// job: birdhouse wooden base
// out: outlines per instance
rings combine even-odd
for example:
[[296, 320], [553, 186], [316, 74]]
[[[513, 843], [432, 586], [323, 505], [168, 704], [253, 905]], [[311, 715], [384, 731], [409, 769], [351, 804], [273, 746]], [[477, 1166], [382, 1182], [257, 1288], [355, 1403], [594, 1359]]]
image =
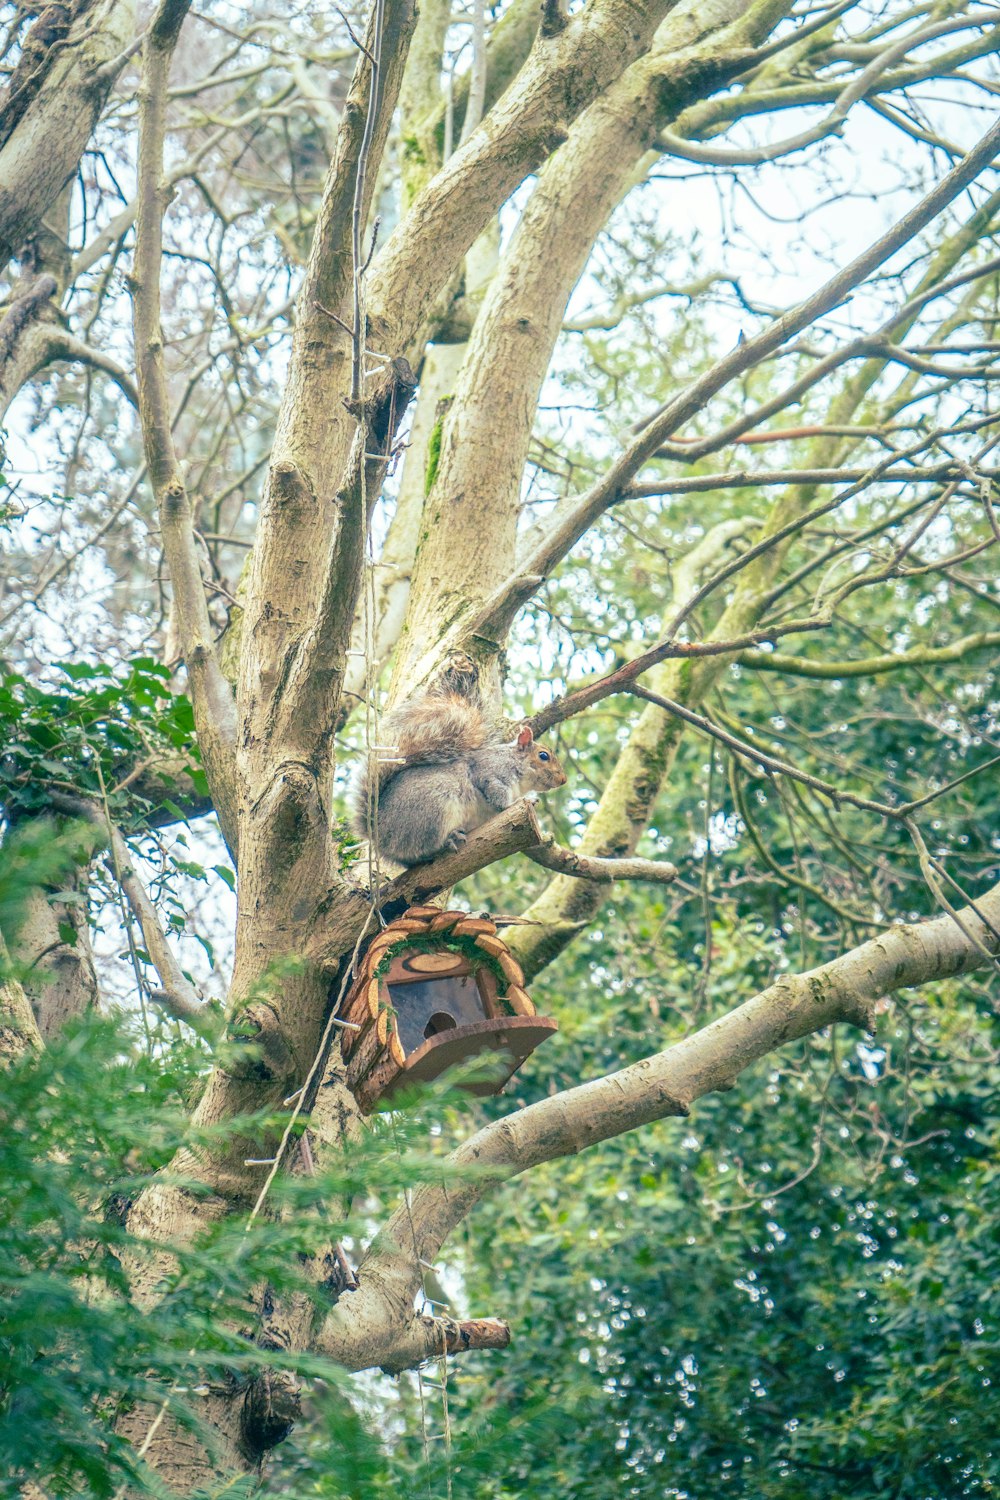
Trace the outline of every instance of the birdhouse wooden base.
[[523, 973], [489, 920], [430, 907], [414, 907], [384, 929], [370, 944], [340, 1015], [350, 1026], [342, 1031], [342, 1049], [347, 1068], [347, 1082], [364, 1114], [411, 1082], [428, 1082], [458, 1063], [486, 1054], [493, 1063], [486, 1077], [460, 1085], [472, 1094], [487, 1095], [499, 1092], [532, 1051], [558, 1028], [554, 1019], [537, 1016], [523, 985]]

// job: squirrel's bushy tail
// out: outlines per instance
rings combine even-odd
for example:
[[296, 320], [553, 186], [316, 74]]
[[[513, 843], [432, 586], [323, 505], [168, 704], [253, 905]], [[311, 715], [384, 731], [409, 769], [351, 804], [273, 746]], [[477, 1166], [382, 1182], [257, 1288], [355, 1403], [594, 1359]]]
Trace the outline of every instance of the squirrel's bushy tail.
[[[406, 700], [379, 722], [379, 743], [387, 748], [382, 754], [393, 759], [383, 764], [376, 763], [379, 793], [406, 766], [448, 763], [488, 744], [499, 743], [503, 729], [486, 716], [479, 688], [477, 667], [467, 656], [454, 658], [437, 682], [426, 691]], [[351, 791], [351, 819], [353, 828], [361, 837], [369, 837], [369, 818], [372, 789], [369, 757], [365, 755], [355, 776]]]

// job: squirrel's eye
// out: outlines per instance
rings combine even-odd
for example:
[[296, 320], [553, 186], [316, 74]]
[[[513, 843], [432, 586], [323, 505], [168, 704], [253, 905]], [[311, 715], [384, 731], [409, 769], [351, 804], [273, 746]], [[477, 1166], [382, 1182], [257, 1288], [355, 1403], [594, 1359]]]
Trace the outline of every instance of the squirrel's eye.
[[549, 753], [543, 750], [539, 752], [539, 760], [547, 762], [550, 758]]

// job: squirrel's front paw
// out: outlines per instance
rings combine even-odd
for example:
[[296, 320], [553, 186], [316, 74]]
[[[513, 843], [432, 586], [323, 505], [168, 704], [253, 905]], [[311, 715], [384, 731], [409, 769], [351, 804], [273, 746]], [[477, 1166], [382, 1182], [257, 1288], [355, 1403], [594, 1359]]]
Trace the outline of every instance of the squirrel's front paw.
[[454, 831], [446, 838], [442, 847], [444, 851], [453, 852], [461, 848], [467, 841], [468, 835], [465, 830], [459, 829]]

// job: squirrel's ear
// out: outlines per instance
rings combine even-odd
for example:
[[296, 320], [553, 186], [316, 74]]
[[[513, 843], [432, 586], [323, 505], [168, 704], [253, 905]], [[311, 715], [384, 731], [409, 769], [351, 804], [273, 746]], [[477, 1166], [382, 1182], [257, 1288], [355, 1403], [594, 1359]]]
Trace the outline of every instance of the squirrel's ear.
[[524, 725], [520, 730], [517, 736], [516, 743], [518, 750], [526, 750], [533, 742], [533, 732], [529, 725]]

